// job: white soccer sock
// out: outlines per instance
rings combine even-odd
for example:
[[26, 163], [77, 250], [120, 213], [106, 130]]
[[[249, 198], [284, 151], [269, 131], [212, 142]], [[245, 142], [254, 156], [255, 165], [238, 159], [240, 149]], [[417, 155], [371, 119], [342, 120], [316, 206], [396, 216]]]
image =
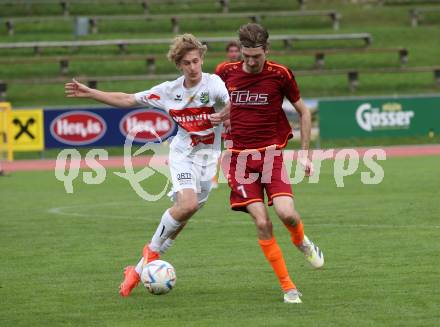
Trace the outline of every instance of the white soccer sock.
[[139, 275], [140, 276], [142, 272], [143, 268], [143, 264], [144, 260], [142, 257], [137, 265], [136, 264], [135, 270]]
[[161, 255], [163, 254], [173, 245], [174, 241], [173, 239], [169, 238], [161, 245], [161, 246], [159, 250], [159, 251]]
[[181, 225], [181, 223], [175, 220], [169, 213], [169, 209], [164, 212], [164, 213], [160, 222], [154, 234], [150, 243], [149, 247], [152, 251], [159, 252], [161, 247], [164, 243]]
[[[162, 255], [172, 246], [175, 240], [168, 238], [161, 246], [159, 250], [159, 253]], [[141, 275], [143, 268], [144, 259], [142, 257], [136, 266], [135, 269], [135, 271], [140, 275]]]

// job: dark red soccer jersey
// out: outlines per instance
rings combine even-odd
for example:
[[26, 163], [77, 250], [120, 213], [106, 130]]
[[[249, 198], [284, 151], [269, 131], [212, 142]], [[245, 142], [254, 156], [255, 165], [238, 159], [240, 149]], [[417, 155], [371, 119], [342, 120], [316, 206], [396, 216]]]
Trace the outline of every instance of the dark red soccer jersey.
[[300, 93], [293, 74], [287, 67], [267, 60], [261, 73], [255, 74], [244, 72], [242, 68], [243, 62], [226, 64], [222, 65], [216, 72], [225, 83], [230, 95], [231, 107], [231, 132], [233, 144], [233, 148], [238, 150], [263, 148], [272, 145], [276, 145], [282, 149], [292, 136], [291, 127], [282, 108], [283, 98], [287, 97], [290, 102], [294, 103], [300, 99]]
[[227, 61], [223, 62], [222, 62], [217, 65], [214, 73], [218, 75], [219, 75], [225, 65], [229, 63], [230, 62], [225, 62]]

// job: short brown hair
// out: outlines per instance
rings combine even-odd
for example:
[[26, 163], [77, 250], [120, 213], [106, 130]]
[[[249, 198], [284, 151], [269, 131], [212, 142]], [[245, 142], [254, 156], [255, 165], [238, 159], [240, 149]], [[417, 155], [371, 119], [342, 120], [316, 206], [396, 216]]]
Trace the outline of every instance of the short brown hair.
[[170, 46], [167, 56], [168, 60], [178, 65], [181, 61], [184, 56], [189, 52], [194, 50], [198, 50], [202, 60], [207, 50], [207, 46], [202, 44], [194, 35], [190, 34], [184, 34], [182, 35], [178, 35], [174, 38], [173, 42]]
[[242, 25], [239, 30], [239, 37], [240, 43], [242, 47], [248, 47], [252, 48], [263, 47], [263, 49], [267, 49], [268, 45], [268, 41], [269, 35], [266, 29], [262, 26], [258, 24], [254, 23], [247, 23], [249, 24]]
[[232, 47], [240, 48], [240, 44], [239, 42], [234, 40], [235, 41], [232, 41], [228, 42], [225, 48], [226, 51], [230, 51], [228, 50]]

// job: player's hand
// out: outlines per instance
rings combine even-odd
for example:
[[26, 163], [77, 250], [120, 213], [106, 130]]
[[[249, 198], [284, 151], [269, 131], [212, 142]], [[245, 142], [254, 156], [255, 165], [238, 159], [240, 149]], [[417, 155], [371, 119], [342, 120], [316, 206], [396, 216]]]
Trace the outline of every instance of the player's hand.
[[298, 159], [299, 164], [300, 163], [303, 168], [305, 172], [305, 175], [308, 177], [312, 176], [314, 173], [314, 169], [312, 161], [307, 157], [301, 157], [299, 158]]
[[222, 123], [224, 119], [224, 117], [221, 112], [217, 113], [211, 114], [209, 118], [213, 126], [216, 126]]
[[224, 128], [223, 133], [229, 134], [231, 131], [231, 127], [230, 120], [228, 119], [223, 122], [223, 126]]
[[65, 84], [65, 91], [66, 97], [77, 97], [84, 98], [91, 97], [92, 89], [81, 83], [80, 83], [74, 79], [72, 79], [72, 82], [69, 82]]

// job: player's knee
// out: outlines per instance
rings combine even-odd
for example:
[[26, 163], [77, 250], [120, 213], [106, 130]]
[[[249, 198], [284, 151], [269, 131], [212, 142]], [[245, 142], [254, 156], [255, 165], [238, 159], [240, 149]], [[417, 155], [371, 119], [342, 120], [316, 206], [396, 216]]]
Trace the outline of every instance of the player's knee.
[[263, 232], [267, 233], [267, 232], [271, 233], [272, 231], [272, 222], [268, 219], [258, 219], [255, 221], [257, 229], [261, 232]]
[[199, 205], [197, 200], [195, 199], [193, 200], [188, 200], [184, 202], [186, 203], [181, 204], [181, 210], [184, 215], [189, 216], [193, 215], [199, 208]]
[[277, 213], [279, 217], [282, 221], [283, 223], [291, 225], [293, 224], [300, 223], [301, 220], [299, 215], [297, 211], [295, 210], [281, 210], [277, 212]]

